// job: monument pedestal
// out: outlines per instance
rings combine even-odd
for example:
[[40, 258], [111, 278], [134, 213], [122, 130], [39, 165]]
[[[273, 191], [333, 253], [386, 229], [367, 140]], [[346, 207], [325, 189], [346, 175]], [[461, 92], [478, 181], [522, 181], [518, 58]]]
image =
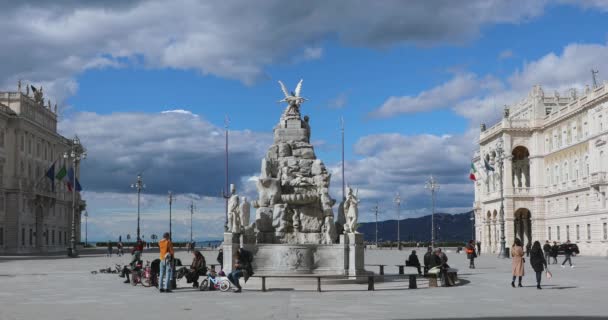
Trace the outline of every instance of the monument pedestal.
[[240, 247], [240, 234], [224, 233], [223, 254], [223, 269], [226, 274], [229, 274], [232, 270], [234, 263], [233, 259], [235, 252], [237, 252]]
[[[253, 254], [253, 266], [255, 274], [280, 275], [305, 274], [335, 275], [356, 276], [365, 274], [364, 265], [364, 255], [363, 234], [345, 234], [340, 236], [340, 244], [278, 244], [246, 243], [242, 246]], [[239, 249], [240, 239], [239, 235], [234, 235], [230, 233], [224, 233], [224, 272], [229, 273], [232, 269], [234, 252]]]

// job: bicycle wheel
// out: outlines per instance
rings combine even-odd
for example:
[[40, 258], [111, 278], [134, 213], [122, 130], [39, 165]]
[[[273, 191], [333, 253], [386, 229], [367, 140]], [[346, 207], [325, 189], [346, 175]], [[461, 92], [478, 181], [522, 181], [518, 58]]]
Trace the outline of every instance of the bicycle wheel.
[[133, 285], [131, 286], [136, 286], [140, 280], [139, 279], [137, 276], [133, 275], [131, 278], [131, 282], [129, 282]]
[[152, 282], [150, 278], [148, 277], [144, 277], [142, 280], [142, 286], [146, 287], [150, 287], [152, 284]]
[[205, 280], [203, 280], [199, 286], [199, 290], [202, 291], [208, 291], [209, 289], [209, 282], [206, 278]]
[[220, 282], [220, 291], [225, 292], [229, 290], [230, 288], [230, 282], [228, 280], [224, 280]]

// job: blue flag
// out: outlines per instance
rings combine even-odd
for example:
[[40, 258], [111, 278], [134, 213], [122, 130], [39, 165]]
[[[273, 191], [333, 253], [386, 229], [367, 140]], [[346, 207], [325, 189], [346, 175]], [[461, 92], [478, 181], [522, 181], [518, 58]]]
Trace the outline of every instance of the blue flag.
[[[69, 168], [67, 173], [68, 177], [67, 186], [70, 191], [72, 191], [73, 187], [74, 177], [74, 172], [73, 168]], [[75, 190], [78, 191], [78, 192], [82, 190], [81, 186], [77, 178], [76, 177], [75, 182], [76, 183]]]
[[52, 186], [52, 190], [54, 193], [55, 189], [55, 162], [53, 162], [53, 163], [46, 173], [46, 177], [47, 177], [51, 180]]

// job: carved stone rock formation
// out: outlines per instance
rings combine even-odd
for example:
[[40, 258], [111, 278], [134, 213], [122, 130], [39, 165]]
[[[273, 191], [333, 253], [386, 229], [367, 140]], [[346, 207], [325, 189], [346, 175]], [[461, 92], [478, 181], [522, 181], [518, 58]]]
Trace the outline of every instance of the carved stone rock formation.
[[335, 201], [329, 196], [330, 175], [322, 161], [316, 158], [314, 148], [310, 143], [310, 125], [308, 116], [303, 121], [298, 109], [287, 108], [274, 130], [274, 140], [261, 164], [261, 173], [256, 185], [259, 198], [252, 203], [256, 210], [256, 238], [258, 243], [317, 244], [331, 244], [336, 242], [337, 235], [334, 222], [333, 207]]

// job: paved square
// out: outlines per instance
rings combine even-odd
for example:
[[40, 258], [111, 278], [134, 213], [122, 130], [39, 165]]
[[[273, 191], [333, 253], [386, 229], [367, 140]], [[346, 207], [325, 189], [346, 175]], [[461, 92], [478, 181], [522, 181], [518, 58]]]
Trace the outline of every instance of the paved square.
[[[273, 290], [266, 292], [260, 292], [261, 285], [258, 279], [249, 280], [242, 294], [196, 291], [191, 288], [182, 288], [171, 294], [160, 294], [154, 288], [134, 287], [122, 283], [123, 279], [113, 274], [91, 274], [90, 271], [128, 261], [130, 256], [108, 258], [101, 255], [85, 255], [77, 259], [47, 258], [9, 260], [0, 257], [0, 320], [25, 319], [254, 319], [402, 319], [516, 317], [545, 316], [551, 318], [558, 316], [606, 316], [606, 300], [608, 279], [607, 258], [577, 257], [573, 259], [576, 265], [574, 269], [550, 266], [554, 276], [552, 280], [543, 279], [544, 291], [536, 290], [533, 271], [527, 262], [523, 288], [510, 288], [510, 260], [500, 260], [493, 256], [482, 255], [476, 262], [477, 269], [469, 270], [465, 254], [448, 253], [450, 265], [460, 269], [461, 286], [447, 288], [427, 288], [424, 281], [419, 281], [421, 289], [407, 290], [407, 280], [376, 283], [376, 291], [366, 291], [366, 284], [343, 284], [323, 283], [323, 293], [317, 293], [315, 280], [297, 281], [270, 280], [268, 284]], [[397, 273], [397, 268], [391, 265], [403, 263], [410, 250], [366, 250], [366, 263], [388, 263], [386, 274]], [[177, 256], [187, 263], [191, 260], [189, 253], [179, 252]], [[207, 251], [205, 255], [209, 263], [214, 262], [216, 253]], [[143, 259], [155, 259], [156, 252], [146, 252]], [[185, 287], [186, 282], [178, 282]], [[376, 267], [367, 267], [375, 271]]]

